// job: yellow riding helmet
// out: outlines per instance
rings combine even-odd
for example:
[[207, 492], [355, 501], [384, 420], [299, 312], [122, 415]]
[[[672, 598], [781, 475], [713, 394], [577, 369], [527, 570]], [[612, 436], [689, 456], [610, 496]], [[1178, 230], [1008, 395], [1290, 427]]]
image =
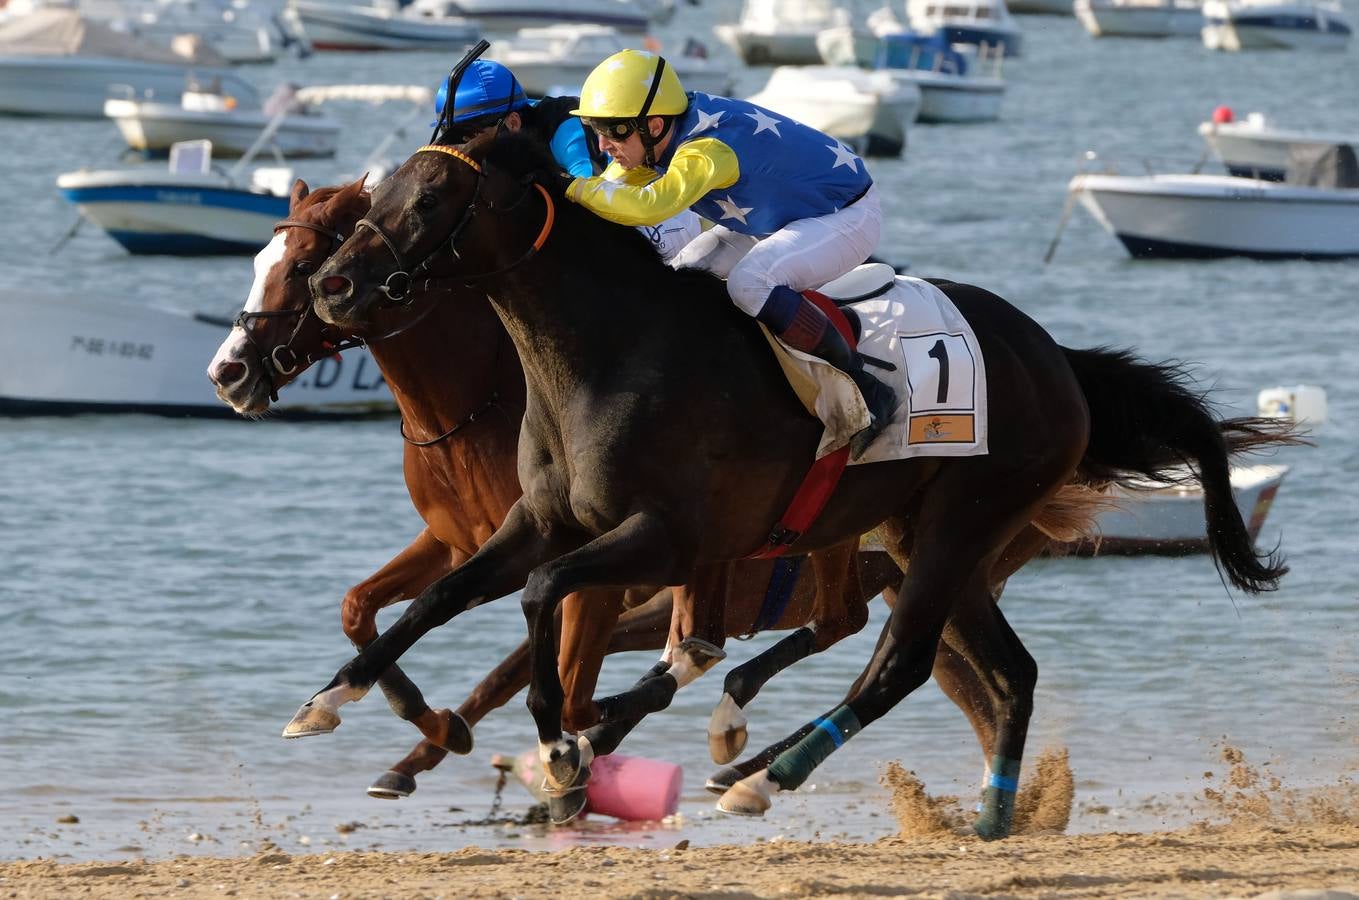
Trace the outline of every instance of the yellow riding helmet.
[[[674, 70], [661, 56], [645, 51], [627, 49], [610, 56], [596, 67], [586, 79], [581, 91], [580, 108], [571, 111], [573, 115], [603, 119], [621, 119], [649, 115], [680, 115], [688, 108], [688, 99]], [[646, 100], [654, 92], [650, 104]]]

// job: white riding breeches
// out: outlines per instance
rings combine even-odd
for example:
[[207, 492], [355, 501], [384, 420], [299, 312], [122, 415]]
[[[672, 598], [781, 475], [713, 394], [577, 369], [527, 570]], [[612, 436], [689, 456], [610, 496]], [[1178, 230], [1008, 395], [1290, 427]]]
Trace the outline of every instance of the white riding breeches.
[[671, 266], [706, 269], [726, 279], [729, 295], [742, 310], [753, 317], [759, 313], [773, 288], [782, 284], [797, 291], [818, 288], [866, 261], [876, 248], [881, 232], [882, 213], [875, 184], [854, 204], [825, 216], [795, 221], [762, 240], [718, 225], [701, 234], [672, 259]]

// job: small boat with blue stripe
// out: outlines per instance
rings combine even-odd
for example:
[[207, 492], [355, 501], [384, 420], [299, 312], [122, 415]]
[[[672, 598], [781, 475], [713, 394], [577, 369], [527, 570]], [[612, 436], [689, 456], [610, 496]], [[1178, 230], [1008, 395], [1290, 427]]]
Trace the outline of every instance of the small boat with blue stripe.
[[208, 140], [176, 143], [171, 151], [171, 163], [167, 169], [145, 167], [117, 170], [67, 172], [58, 178], [57, 185], [64, 198], [76, 206], [82, 215], [133, 254], [203, 255], [255, 253], [271, 239], [273, 224], [287, 216], [292, 171], [285, 168], [257, 168], [248, 183], [239, 183], [232, 174], [211, 170], [211, 144]]
[[1206, 0], [1203, 9], [1204, 21], [1202, 36], [1203, 44], [1210, 49], [1233, 51], [1260, 49], [1300, 49], [1322, 51], [1343, 51], [1349, 43], [1354, 28], [1337, 4], [1318, 2], [1280, 2], [1268, 0]]
[[907, 0], [907, 12], [911, 30], [925, 35], [942, 34], [949, 44], [972, 45], [983, 48], [999, 48], [1003, 55], [1013, 57], [1020, 55], [1022, 31], [1010, 13], [1004, 0]]

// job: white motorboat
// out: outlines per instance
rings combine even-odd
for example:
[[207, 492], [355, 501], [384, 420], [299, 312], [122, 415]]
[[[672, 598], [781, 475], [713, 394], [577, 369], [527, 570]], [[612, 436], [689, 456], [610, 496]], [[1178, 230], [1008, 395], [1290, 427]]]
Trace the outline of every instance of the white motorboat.
[[1359, 147], [1359, 133], [1347, 135], [1325, 132], [1285, 130], [1271, 127], [1262, 113], [1252, 112], [1243, 120], [1213, 121], [1201, 123], [1198, 130], [1212, 152], [1233, 175], [1276, 181], [1284, 181], [1291, 153], [1315, 154], [1327, 147], [1342, 144]]
[[1281, 183], [1223, 175], [1189, 174], [1134, 176], [1079, 174], [1069, 183], [1069, 192], [1136, 257], [1209, 258], [1243, 256], [1266, 259], [1291, 258], [1335, 258], [1359, 256], [1359, 165], [1348, 145], [1329, 149], [1313, 168], [1329, 175], [1318, 179], [1330, 185]]
[[1022, 31], [1011, 15], [1004, 0], [907, 0], [906, 7], [911, 29], [925, 35], [941, 33], [949, 43], [1003, 48], [1005, 56], [1018, 56], [1021, 50]]
[[921, 105], [918, 120], [923, 123], [961, 123], [995, 121], [999, 116], [1007, 85], [1000, 74], [1004, 54], [1000, 49], [979, 48], [973, 53], [963, 53], [949, 46], [937, 35], [926, 38], [912, 34], [883, 36], [874, 66], [898, 81], [914, 84], [921, 91]]
[[[1193, 481], [1182, 484], [1159, 485], [1149, 483], [1134, 490], [1114, 489], [1111, 499], [1119, 506], [1097, 516], [1097, 538], [1064, 547], [1080, 555], [1137, 554], [1145, 553], [1173, 555], [1202, 552], [1208, 549], [1202, 487]], [[1252, 465], [1231, 468], [1231, 484], [1237, 505], [1242, 512], [1250, 539], [1256, 540], [1288, 469], [1286, 465]]]
[[399, 5], [397, 0], [374, 0], [374, 5], [366, 6], [316, 0], [289, 0], [283, 15], [294, 20], [313, 48], [318, 50], [459, 51], [476, 41], [481, 29], [475, 21], [457, 16], [437, 16]]
[[[201, 375], [204, 361], [213, 357], [230, 319], [124, 303], [103, 296], [43, 295], [9, 289], [0, 291], [0, 314], [8, 326], [0, 331], [0, 414], [16, 415], [129, 412], [234, 418], [234, 414], [217, 399], [212, 384]], [[275, 409], [280, 416], [354, 415], [394, 409], [394, 401], [376, 363], [364, 348], [354, 348], [337, 358], [322, 359], [297, 381], [281, 390]]]
[[[546, 96], [563, 87], [574, 93], [600, 61], [637, 43], [614, 28], [596, 25], [556, 25], [544, 27], [520, 29], [515, 36], [494, 42], [484, 56], [502, 63], [511, 69], [529, 96]], [[686, 90], [722, 95], [728, 94], [732, 86], [732, 74], [727, 66], [715, 61], [690, 55], [665, 55]]]
[[268, 148], [283, 157], [317, 157], [334, 155], [341, 126], [337, 120], [295, 100], [295, 90], [287, 85], [279, 85], [290, 96], [280, 98], [278, 90], [259, 110], [240, 108], [231, 98], [212, 90], [186, 90], [178, 104], [136, 99], [110, 99], [105, 102], [104, 114], [113, 120], [130, 148], [151, 155], [163, 155], [175, 143], [197, 139], [211, 140], [214, 154], [223, 157], [239, 156], [248, 150], [277, 114], [283, 117], [272, 133]]
[[[272, 119], [239, 161], [224, 173], [211, 166], [212, 145], [206, 140], [183, 142], [171, 146], [169, 169], [144, 166], [130, 169], [98, 171], [83, 170], [60, 175], [56, 185], [67, 200], [77, 206], [81, 214], [134, 254], [192, 255], [257, 252], [272, 236], [274, 223], [286, 217], [294, 174], [290, 166], [251, 167], [257, 154], [268, 149], [274, 132], [288, 117], [284, 111]], [[385, 154], [396, 141], [404, 139], [407, 125], [427, 121], [432, 92], [424, 86], [358, 84], [308, 87], [298, 91], [299, 100], [310, 104], [340, 99], [376, 103], [401, 100], [417, 107], [402, 123], [390, 129], [362, 166], [374, 185], [393, 167]]]
[[81, 214], [133, 254], [202, 255], [256, 252], [270, 240], [274, 223], [287, 217], [291, 169], [259, 169], [247, 184], [226, 173], [211, 170], [211, 142], [191, 141], [173, 145], [168, 169], [149, 170], [145, 167], [131, 169], [69, 172], [58, 177], [57, 185], [65, 199], [77, 207]]
[[1275, 0], [1204, 0], [1202, 42], [1210, 49], [1233, 51], [1260, 49], [1300, 49], [1326, 51], [1341, 51], [1347, 47], [1353, 28], [1339, 6], [1333, 3], [1304, 0], [1300, 2], [1279, 2]]
[[243, 106], [258, 106], [258, 91], [248, 82], [224, 68], [222, 57], [200, 44], [177, 43], [188, 55], [119, 33], [70, 9], [40, 9], [0, 25], [0, 113], [72, 117], [101, 117], [105, 99], [115, 92], [140, 96], [151, 95], [170, 101], [177, 100], [189, 83], [210, 83]]
[[1200, 0], [1074, 0], [1074, 11], [1077, 18], [1091, 35], [1097, 37], [1199, 37], [1204, 24], [1203, 9]]
[[895, 16], [889, 6], [884, 5], [861, 19], [855, 19], [843, 24], [822, 29], [817, 34], [815, 40], [821, 61], [828, 65], [855, 65], [866, 68], [872, 68], [880, 51], [880, 44], [883, 37], [910, 33], [904, 23]]
[[817, 36], [821, 31], [842, 26], [857, 26], [862, 20], [855, 0], [744, 0], [739, 20], [734, 24], [723, 24], [714, 27], [714, 33], [725, 43], [732, 47], [747, 65], [816, 65], [823, 59], [817, 45]]
[[764, 89], [748, 98], [753, 103], [777, 114], [785, 115], [836, 138], [863, 155], [878, 156], [898, 156], [906, 145], [908, 125], [915, 120], [920, 108], [921, 93], [912, 83], [899, 83], [886, 73], [867, 71], [851, 67], [811, 66], [782, 66], [774, 68]]
[[542, 27], [558, 24], [587, 24], [611, 27], [633, 34], [645, 33], [654, 26], [664, 24], [674, 15], [674, 0], [414, 0], [413, 9], [419, 15], [468, 17], [475, 20], [487, 31], [506, 35], [521, 28]]

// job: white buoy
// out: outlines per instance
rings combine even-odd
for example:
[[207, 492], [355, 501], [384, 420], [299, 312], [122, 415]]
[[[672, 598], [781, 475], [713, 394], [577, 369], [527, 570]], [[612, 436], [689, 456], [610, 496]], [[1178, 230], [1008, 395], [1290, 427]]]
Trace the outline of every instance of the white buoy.
[[1327, 397], [1323, 388], [1311, 385], [1294, 385], [1268, 388], [1259, 392], [1257, 400], [1259, 416], [1286, 418], [1301, 424], [1319, 426], [1327, 420]]

